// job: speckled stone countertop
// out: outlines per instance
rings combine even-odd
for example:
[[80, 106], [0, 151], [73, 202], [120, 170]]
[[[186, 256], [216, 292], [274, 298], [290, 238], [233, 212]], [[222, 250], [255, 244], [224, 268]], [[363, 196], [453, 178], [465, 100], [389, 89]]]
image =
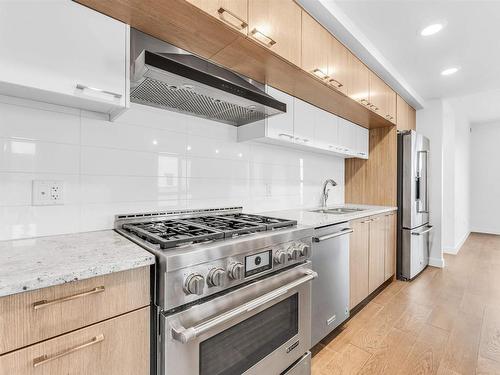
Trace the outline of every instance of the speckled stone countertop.
[[154, 256], [150, 253], [112, 230], [53, 236], [0, 242], [0, 297], [31, 290], [62, 284], [68, 282], [112, 273], [154, 264], [155, 260]]
[[398, 207], [349, 204], [343, 205], [332, 205], [327, 208], [341, 208], [339, 207], [362, 209], [362, 210], [350, 213], [342, 214], [329, 214], [310, 211], [319, 209], [319, 208], [283, 210], [267, 212], [262, 213], [262, 214], [286, 219], [295, 220], [301, 225], [315, 227], [325, 226], [358, 219], [379, 214], [396, 211]]

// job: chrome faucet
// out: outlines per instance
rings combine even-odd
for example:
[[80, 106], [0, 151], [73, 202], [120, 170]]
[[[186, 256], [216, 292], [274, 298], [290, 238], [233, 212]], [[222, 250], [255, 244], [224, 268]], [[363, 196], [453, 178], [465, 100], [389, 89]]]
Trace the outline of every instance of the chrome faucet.
[[328, 186], [330, 184], [333, 186], [331, 187], [337, 186], [337, 183], [332, 179], [328, 179], [324, 182], [323, 186], [322, 195], [322, 208], [326, 208], [327, 204], [328, 195], [329, 191]]

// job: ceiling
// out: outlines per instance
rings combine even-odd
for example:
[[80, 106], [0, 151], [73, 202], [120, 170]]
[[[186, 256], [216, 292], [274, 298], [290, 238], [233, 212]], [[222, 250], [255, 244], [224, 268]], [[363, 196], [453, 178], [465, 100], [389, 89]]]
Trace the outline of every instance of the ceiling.
[[[378, 0], [319, 0], [336, 17], [332, 9], [340, 10], [383, 58], [390, 63], [392, 72], [402, 77], [416, 94], [426, 99], [430, 99], [461, 96], [500, 88], [500, 1], [461, 1], [439, 0], [432, 1]], [[440, 33], [424, 38], [419, 33], [422, 28], [435, 22], [446, 22], [446, 26]], [[444, 77], [439, 74], [445, 68], [458, 65], [462, 68], [454, 75]]]

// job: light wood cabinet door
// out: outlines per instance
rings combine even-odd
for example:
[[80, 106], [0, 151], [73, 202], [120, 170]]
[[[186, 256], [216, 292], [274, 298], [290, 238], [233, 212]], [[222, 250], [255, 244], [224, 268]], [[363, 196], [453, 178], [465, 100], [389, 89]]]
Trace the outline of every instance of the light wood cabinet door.
[[352, 222], [352, 229], [354, 230], [350, 238], [350, 255], [349, 262], [350, 290], [350, 309], [353, 308], [367, 297], [369, 293], [369, 281], [368, 277], [369, 273], [369, 249], [370, 227], [369, 220], [360, 220]]
[[302, 34], [301, 38], [302, 42], [301, 46], [302, 50], [302, 56], [301, 65], [302, 69], [306, 71], [322, 81], [326, 82], [328, 75], [328, 50], [330, 38], [329, 32], [306, 12], [302, 10]]
[[384, 280], [388, 280], [390, 278], [395, 275], [396, 269], [396, 261], [397, 223], [397, 214], [393, 213], [392, 214], [385, 216], [386, 231], [385, 250], [385, 275]]
[[35, 343], [139, 308], [149, 305], [151, 300], [150, 293], [150, 266], [139, 268], [50, 287], [12, 295], [0, 298], [0, 354], [9, 351]]
[[202, 10], [230, 26], [246, 35], [248, 30], [248, 0], [187, 0], [191, 3]]
[[262, 0], [249, 0], [248, 7], [248, 19], [249, 17], [248, 35], [286, 60], [300, 67], [301, 65], [301, 17], [302, 9], [292, 0], [282, 0], [278, 1]]
[[386, 91], [386, 105], [387, 113], [385, 114], [385, 118], [391, 122], [391, 123], [396, 124], [396, 94], [392, 89], [391, 87], [386, 84], [385, 83]]
[[416, 130], [416, 110], [409, 105], [397, 94], [396, 100], [397, 106], [397, 129], [402, 131], [407, 130]]
[[371, 293], [377, 289], [385, 280], [385, 249], [386, 227], [385, 216], [378, 216], [370, 220], [369, 243], [369, 285], [368, 292]]
[[369, 74], [369, 108], [374, 112], [380, 115], [385, 118], [385, 116], [388, 112], [387, 107], [387, 86], [377, 75], [370, 71]]
[[329, 34], [328, 63], [328, 72], [329, 80], [328, 78], [329, 85], [348, 96], [350, 91], [349, 84], [349, 76], [348, 72], [349, 68], [349, 50], [335, 38]]
[[368, 107], [369, 101], [369, 70], [359, 59], [349, 52], [348, 55], [348, 70], [349, 90], [348, 95], [353, 99]]
[[91, 374], [122, 375], [148, 375], [150, 370], [150, 308], [147, 307], [88, 327], [0, 356], [0, 374], [33, 375], [74, 375]]
[[416, 110], [412, 107], [408, 105], [408, 128], [411, 130], [416, 130]]

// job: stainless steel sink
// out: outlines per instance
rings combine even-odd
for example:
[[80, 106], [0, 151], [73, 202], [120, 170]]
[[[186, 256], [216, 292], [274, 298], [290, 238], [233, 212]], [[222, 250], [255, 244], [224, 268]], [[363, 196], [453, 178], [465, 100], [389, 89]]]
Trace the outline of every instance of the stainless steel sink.
[[340, 208], [334, 208], [318, 209], [310, 211], [311, 212], [329, 214], [347, 214], [362, 211], [365, 209], [359, 208], [348, 208], [342, 207]]

